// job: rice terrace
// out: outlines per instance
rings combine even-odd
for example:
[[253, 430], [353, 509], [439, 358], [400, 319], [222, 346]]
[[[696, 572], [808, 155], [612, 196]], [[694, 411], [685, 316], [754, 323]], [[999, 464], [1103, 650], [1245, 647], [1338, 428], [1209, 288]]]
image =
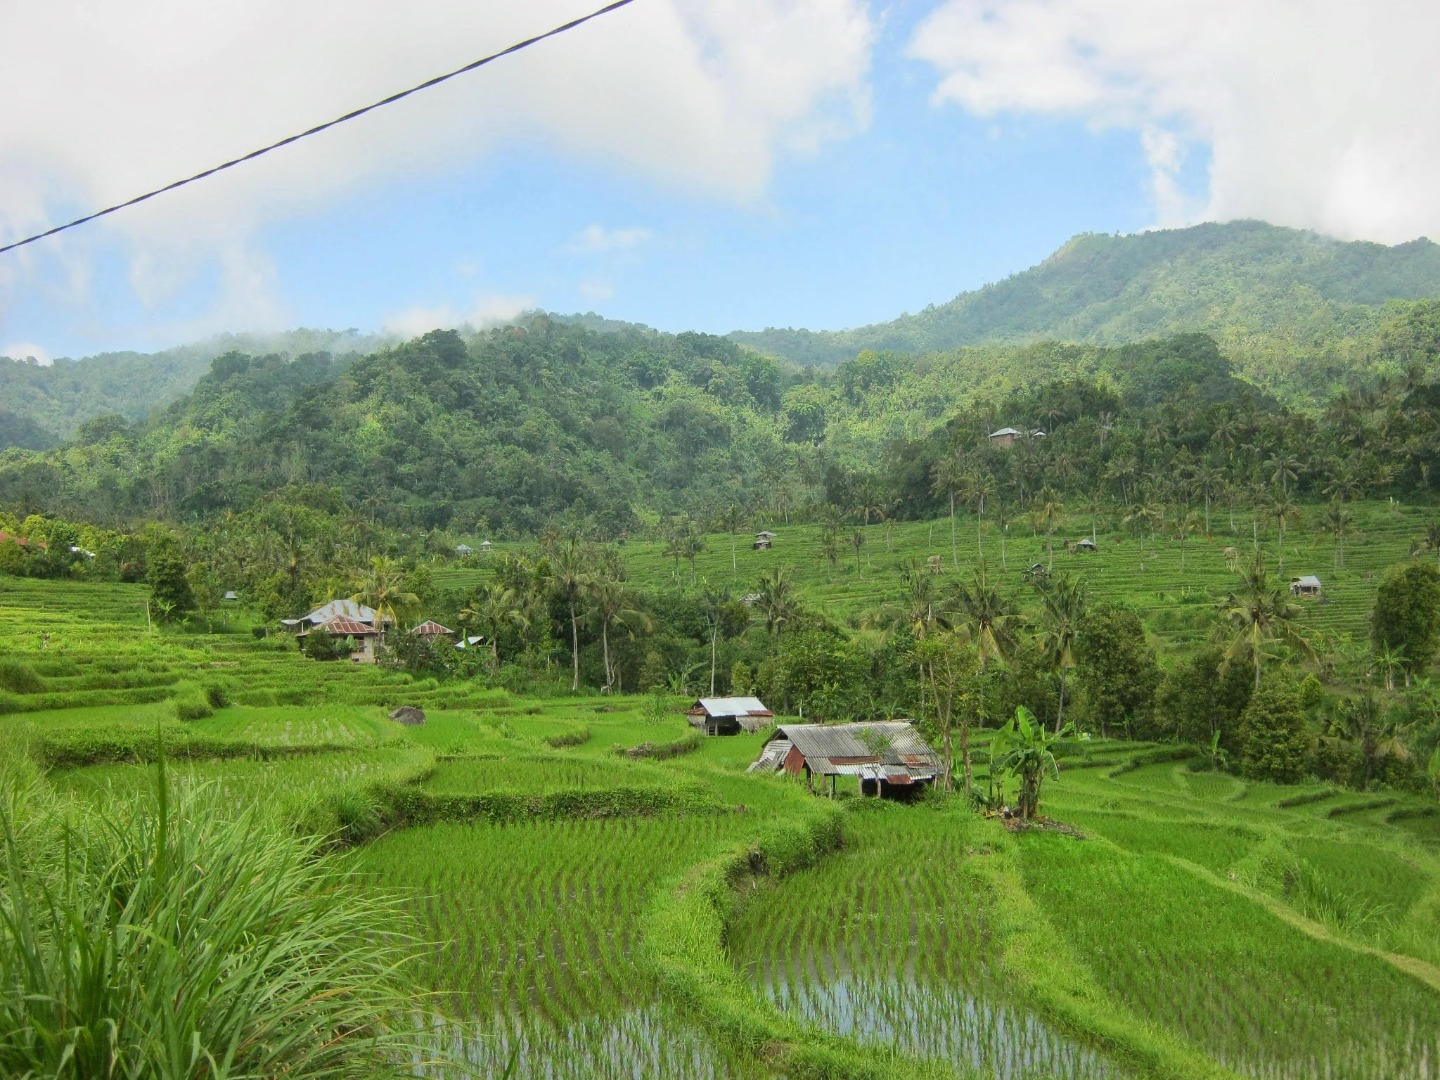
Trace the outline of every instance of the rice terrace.
[[[344, 915], [329, 946], [356, 932], [384, 955], [361, 957], [393, 996], [355, 1002], [381, 1011], [351, 1049], [378, 1064], [403, 1051], [422, 1075], [606, 1076], [1433, 1077], [1440, 1056], [1440, 818], [1434, 796], [1396, 784], [1362, 790], [1332, 779], [1277, 783], [1249, 777], [1217, 749], [1150, 729], [1050, 740], [1056, 763], [1033, 821], [1013, 817], [1019, 773], [1000, 770], [995, 720], [968, 723], [972, 795], [867, 783], [862, 765], [828, 778], [817, 759], [800, 775], [750, 769], [770, 741], [825, 706], [824, 689], [773, 681], [778, 714], [728, 736], [700, 736], [689, 707], [708, 690], [709, 668], [677, 672], [646, 694], [568, 692], [568, 653], [530, 676], [548, 695], [507, 690], [483, 645], [472, 675], [423, 664], [328, 662], [243, 604], [169, 624], [155, 620], [154, 584], [8, 576], [0, 587], [7, 781], [7, 980], [27, 993], [7, 1004], [9, 1062], [45, 1060], [87, 1023], [49, 980], [84, 977], [89, 960], [52, 953], [81, 930], [45, 924], [57, 881], [81, 895], [137, 819], [150, 830], [127, 844], [195, 845], [198, 875], [226, 820], [303, 852], [320, 877], [299, 887]], [[1233, 576], [1216, 544], [1199, 543], [1182, 574], [1177, 543], [1139, 557], [1139, 537], [1110, 536], [1103, 565], [1085, 569], [1093, 596], [1124, 600], [1160, 642], [1193, 642], [1204, 606], [1185, 604], [1197, 590], [1214, 597]], [[916, 552], [949, 548], [949, 520], [887, 526], [889, 549], [846, 575], [826, 570], [819, 528], [782, 528], [798, 597], [843, 619], [902, 593]], [[1368, 503], [1365, 534], [1327, 577], [1335, 601], [1297, 616], [1319, 633], [1363, 635], [1378, 567], [1406, 558], [1422, 512]], [[417, 573], [450, 590], [485, 590], [536, 549], [519, 543], [484, 558], [432, 556]], [[943, 675], [929, 675], [920, 726], [938, 745], [980, 686], [973, 662], [952, 702]], [[653, 540], [624, 545], [631, 583], [665, 592], [691, 573]], [[178, 1060], [191, 1051], [148, 1046], [165, 1025], [133, 1000], [132, 1061]], [[113, 978], [158, 978], [141, 946], [111, 920]], [[1010, 538], [1005, 588], [1034, 592], [1018, 571], [1046, 559], [1045, 535]], [[697, 581], [730, 579], [730, 537], [712, 533], [696, 560]], [[260, 1038], [315, 1039], [314, 1020], [295, 1007]], [[621, 630], [609, 663], [623, 668], [640, 642]], [[743, 621], [725, 635], [767, 637], [762, 614]], [[589, 643], [582, 675], [603, 681], [603, 659]], [[14, 951], [21, 935], [43, 955], [24, 969]], [[422, 725], [388, 719], [399, 704], [422, 710]], [[41, 849], [75, 829], [76, 854]], [[735, 554], [738, 575], [775, 552]], [[973, 519], [958, 526], [957, 542], [977, 543]], [[1328, 670], [1351, 661], [1337, 643]], [[1326, 549], [1306, 538], [1297, 557]], [[992, 696], [1012, 694], [990, 675]]]
[[1075, 0], [577, 0], [194, 4], [59, 2], [0, 6], [7, 107], [0, 108], [0, 1080], [1440, 1080], [1440, 242], [1437, 4]]

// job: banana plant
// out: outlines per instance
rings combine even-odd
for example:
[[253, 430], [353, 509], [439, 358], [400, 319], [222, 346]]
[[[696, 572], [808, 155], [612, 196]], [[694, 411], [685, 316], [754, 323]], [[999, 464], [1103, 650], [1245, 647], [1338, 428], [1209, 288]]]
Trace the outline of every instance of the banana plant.
[[1052, 747], [1073, 732], [1073, 724], [1067, 723], [1058, 733], [1047, 732], [1026, 707], [1018, 706], [1014, 716], [996, 733], [991, 746], [992, 770], [1015, 776], [1019, 780], [1018, 805], [1019, 816], [1026, 821], [1037, 814], [1043, 782], [1047, 773], [1060, 774]]

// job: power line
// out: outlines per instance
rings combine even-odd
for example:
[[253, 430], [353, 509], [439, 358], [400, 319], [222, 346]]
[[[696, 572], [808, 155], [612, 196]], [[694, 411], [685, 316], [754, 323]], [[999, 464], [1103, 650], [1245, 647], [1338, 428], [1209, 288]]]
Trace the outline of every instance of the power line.
[[630, 4], [635, 0], [615, 0], [597, 10], [474, 61], [448, 73], [427, 80], [417, 85], [298, 133], [188, 177], [26, 238], [0, 247], [2, 254], [127, 208], [211, 176], [364, 115], [546, 40], [564, 33]]

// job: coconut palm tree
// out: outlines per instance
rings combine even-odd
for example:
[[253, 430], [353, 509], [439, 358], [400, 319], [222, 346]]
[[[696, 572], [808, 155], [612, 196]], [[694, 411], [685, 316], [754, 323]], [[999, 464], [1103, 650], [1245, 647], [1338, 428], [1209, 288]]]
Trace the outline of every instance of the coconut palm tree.
[[1223, 619], [1231, 628], [1230, 640], [1224, 651], [1220, 671], [1223, 675], [1237, 658], [1246, 657], [1253, 664], [1255, 688], [1259, 688], [1266, 646], [1278, 640], [1313, 660], [1315, 654], [1304, 629], [1297, 620], [1298, 610], [1291, 603], [1284, 585], [1271, 585], [1264, 563], [1263, 551], [1257, 549], [1252, 566], [1243, 573], [1240, 588], [1228, 597], [1222, 608]]
[[[978, 666], [982, 676], [990, 661], [1003, 659], [1013, 651], [1020, 618], [1014, 605], [989, 580], [986, 565], [982, 561], [974, 570], [971, 580], [957, 583], [946, 605], [947, 613], [963, 640], [976, 650]], [[983, 719], [983, 681], [980, 705]], [[967, 781], [969, 768], [967, 759]]]
[[1064, 514], [1064, 507], [1055, 491], [1047, 486], [1039, 494], [1040, 505], [1038, 512], [1040, 523], [1045, 528], [1048, 557], [1047, 573], [1053, 570], [1053, 534]]
[[1353, 513], [1346, 507], [1338, 494], [1333, 496], [1322, 518], [1323, 531], [1332, 536], [1335, 544], [1334, 563], [1337, 569], [1344, 567], [1344, 544], [1353, 522]]
[[967, 496], [977, 505], [977, 551], [983, 559], [983, 518], [987, 501], [995, 492], [995, 480], [992, 474], [987, 471], [980, 470], [970, 473], [965, 480]]
[[383, 631], [387, 624], [398, 625], [401, 619], [415, 609], [420, 603], [419, 596], [404, 589], [404, 570], [398, 563], [385, 556], [372, 556], [367, 567], [354, 576], [354, 591], [349, 600], [375, 610], [376, 625]]
[[755, 605], [764, 617], [768, 632], [778, 636], [784, 628], [799, 612], [799, 603], [794, 591], [788, 568], [777, 567], [760, 575], [757, 586], [757, 597]]
[[1055, 729], [1057, 733], [1062, 729], [1067, 686], [1068, 672], [1075, 667], [1074, 645], [1079, 628], [1085, 617], [1088, 597], [1083, 581], [1061, 574], [1050, 580], [1041, 594], [1041, 624], [1040, 645], [1042, 654], [1051, 670], [1059, 672], [1060, 682], [1059, 704]]
[[[602, 658], [606, 693], [613, 689], [617, 674], [610, 661], [609, 633], [612, 626], [622, 629], [633, 638], [640, 632], [650, 632], [654, 624], [650, 616], [632, 604], [632, 598], [621, 576], [601, 570], [591, 575], [585, 587], [585, 595], [589, 616], [599, 624], [602, 641]], [[712, 690], [713, 694], [713, 667], [712, 663]]]
[[948, 456], [937, 459], [932, 470], [932, 493], [936, 495], [947, 495], [949, 503], [950, 533], [952, 552], [952, 565], [958, 565], [958, 556], [955, 531], [955, 496], [966, 480], [963, 467], [957, 458]]
[[1187, 507], [1177, 509], [1172, 528], [1180, 544], [1181, 564], [1181, 571], [1185, 571], [1186, 561], [1185, 544], [1187, 539], [1200, 529], [1202, 524], [1199, 513]]
[[484, 635], [492, 654], [492, 667], [498, 666], [498, 636], [508, 626], [513, 626], [524, 632], [532, 625], [527, 603], [516, 590], [498, 581], [492, 580], [474, 594], [467, 605], [458, 612], [461, 630], [472, 628]]
[[593, 559], [591, 551], [577, 536], [571, 535], [566, 541], [556, 547], [550, 558], [550, 588], [567, 610], [570, 627], [572, 662], [572, 692], [579, 689], [579, 664], [578, 631], [581, 608], [592, 580]]

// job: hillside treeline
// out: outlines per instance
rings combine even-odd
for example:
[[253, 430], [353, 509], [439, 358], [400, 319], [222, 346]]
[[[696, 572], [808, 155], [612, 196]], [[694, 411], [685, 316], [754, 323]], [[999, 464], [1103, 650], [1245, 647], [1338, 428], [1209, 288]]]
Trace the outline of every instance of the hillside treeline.
[[[614, 537], [679, 515], [711, 520], [729, 507], [789, 516], [862, 513], [865, 520], [921, 517], [968, 503], [998, 514], [1026, 513], [1048, 500], [1113, 502], [1146, 529], [1157, 519], [1263, 503], [1285, 519], [1296, 500], [1429, 499], [1436, 465], [1440, 394], [1423, 363], [1341, 392], [1318, 411], [1292, 409], [1239, 378], [1212, 339], [1195, 334], [1114, 348], [1047, 344], [919, 358], [867, 351], [830, 373], [787, 366], [717, 337], [632, 330], [600, 332], [539, 317], [471, 340], [441, 330], [359, 359], [310, 354], [293, 361], [231, 353], [217, 359], [192, 393], [141, 425], [113, 416], [93, 417], [63, 448], [0, 453], [0, 505], [122, 528], [149, 520], [194, 521], [259, 506], [285, 486], [334, 488], [355, 515], [397, 528], [523, 535], [563, 526]], [[1427, 355], [1432, 327], [1412, 325], [1412, 355]], [[1003, 426], [1022, 432], [1015, 446], [1001, 447], [988, 435]]]

